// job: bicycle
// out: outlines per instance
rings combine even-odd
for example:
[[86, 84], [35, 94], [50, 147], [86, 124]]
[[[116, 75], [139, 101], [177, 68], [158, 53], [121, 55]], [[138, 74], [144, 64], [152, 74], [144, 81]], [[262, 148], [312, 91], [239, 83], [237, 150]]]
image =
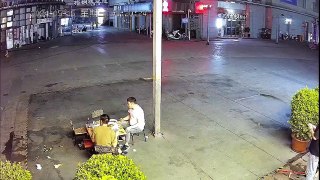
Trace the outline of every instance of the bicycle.
[[315, 42], [309, 42], [308, 47], [313, 50], [319, 49], [318, 48], [318, 44]]

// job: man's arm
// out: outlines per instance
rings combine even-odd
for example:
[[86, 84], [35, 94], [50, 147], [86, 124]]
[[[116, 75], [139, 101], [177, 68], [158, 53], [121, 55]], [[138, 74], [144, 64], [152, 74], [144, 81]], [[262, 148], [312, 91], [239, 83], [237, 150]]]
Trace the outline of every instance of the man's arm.
[[125, 121], [123, 120], [127, 121], [131, 118], [130, 117], [128, 114], [126, 117], [118, 119], [121, 121]]
[[[318, 137], [315, 137], [315, 129], [318, 128], [314, 125], [310, 123], [308, 123], [308, 126], [311, 133], [312, 139], [317, 140]], [[317, 134], [316, 136], [318, 136]]]
[[112, 133], [112, 137], [113, 135], [112, 139], [113, 139], [112, 143], [112, 147], [116, 147], [118, 143], [117, 141], [117, 137], [115, 133]]
[[96, 133], [94, 129], [93, 128], [93, 132], [91, 136], [91, 139], [94, 144], [95, 141], [95, 135]]

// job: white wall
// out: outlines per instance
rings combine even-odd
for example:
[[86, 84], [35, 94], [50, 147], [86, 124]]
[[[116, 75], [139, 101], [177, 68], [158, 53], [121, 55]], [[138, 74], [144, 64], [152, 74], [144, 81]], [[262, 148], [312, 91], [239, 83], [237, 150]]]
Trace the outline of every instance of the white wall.
[[250, 37], [255, 38], [259, 38], [260, 35], [259, 34], [261, 30], [261, 28], [265, 28], [265, 19], [266, 13], [265, 7], [261, 6], [251, 5], [250, 8]]
[[[291, 12], [276, 9], [272, 9], [273, 18], [272, 39], [276, 39], [276, 29], [278, 22], [278, 16], [280, 16], [279, 21], [279, 32], [285, 33], [288, 32], [288, 27], [285, 23], [285, 19], [288, 18], [292, 19], [292, 22], [290, 26], [289, 24], [289, 34], [294, 35], [304, 35], [304, 29], [302, 26], [304, 22], [309, 22], [309, 27], [308, 32], [311, 33], [313, 32], [311, 24], [313, 20], [314, 22], [314, 18]], [[282, 13], [285, 16], [281, 16]]]

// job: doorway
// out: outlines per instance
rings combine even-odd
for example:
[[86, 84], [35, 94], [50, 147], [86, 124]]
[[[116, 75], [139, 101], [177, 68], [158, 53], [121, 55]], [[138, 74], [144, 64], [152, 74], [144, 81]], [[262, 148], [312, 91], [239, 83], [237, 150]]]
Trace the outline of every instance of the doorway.
[[242, 27], [241, 29], [242, 25], [243, 27], [244, 21], [228, 19], [226, 21], [226, 25], [224, 31], [225, 32], [224, 35], [227, 36], [237, 36], [241, 35]]

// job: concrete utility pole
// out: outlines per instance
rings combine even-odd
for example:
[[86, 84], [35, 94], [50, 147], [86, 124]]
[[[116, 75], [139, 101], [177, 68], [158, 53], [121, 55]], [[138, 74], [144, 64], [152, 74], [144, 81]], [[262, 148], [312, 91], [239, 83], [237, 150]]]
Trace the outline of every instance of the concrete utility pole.
[[155, 137], [160, 137], [161, 135], [160, 130], [161, 108], [161, 66], [162, 36], [162, 1], [157, 0], [153, 0], [153, 53], [153, 106], [154, 110], [155, 126], [154, 134], [155, 132]]

